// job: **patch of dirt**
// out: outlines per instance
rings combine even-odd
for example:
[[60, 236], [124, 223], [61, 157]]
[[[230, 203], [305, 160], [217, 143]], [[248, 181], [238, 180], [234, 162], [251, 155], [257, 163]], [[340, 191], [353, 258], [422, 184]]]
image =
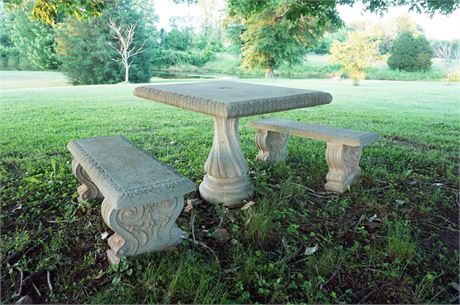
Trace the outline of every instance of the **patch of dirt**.
[[416, 142], [412, 140], [398, 136], [393, 136], [389, 137], [386, 137], [386, 139], [401, 145], [408, 146], [413, 148], [422, 149], [431, 149], [429, 150], [437, 149], [437, 147], [433, 145], [422, 143]]
[[14, 162], [6, 162], [6, 166], [9, 172], [15, 177], [19, 176], [20, 172], [20, 171]]

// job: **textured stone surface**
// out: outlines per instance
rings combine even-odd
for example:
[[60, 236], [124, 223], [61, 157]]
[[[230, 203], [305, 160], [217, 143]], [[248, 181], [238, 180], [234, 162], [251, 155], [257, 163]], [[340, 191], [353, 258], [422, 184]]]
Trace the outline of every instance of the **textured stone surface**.
[[206, 174], [199, 188], [201, 196], [207, 201], [215, 203], [223, 203], [228, 207], [238, 206], [243, 199], [247, 199], [253, 195], [253, 187], [247, 175], [248, 167], [240, 149], [238, 133], [238, 118], [241, 117], [320, 105], [330, 103], [333, 97], [329, 94], [324, 92], [269, 86], [249, 84], [227, 81], [210, 81], [201, 83], [162, 85], [153, 85], [137, 87], [134, 91], [134, 95], [151, 100], [214, 116], [214, 136], [212, 148], [205, 165]]
[[68, 144], [69, 149], [74, 157], [72, 164], [72, 171], [82, 184], [78, 189], [81, 200], [104, 198], [101, 209], [103, 220], [115, 233], [108, 240], [110, 248], [107, 252], [108, 261], [112, 264], [117, 264], [122, 256], [129, 256], [149, 252], [163, 250], [181, 242], [183, 232], [178, 227], [175, 222], [182, 210], [184, 201], [183, 195], [195, 190], [195, 183], [135, 147], [121, 136], [107, 136], [73, 141]]
[[225, 118], [234, 118], [274, 112], [292, 109], [316, 106], [332, 102], [332, 96], [328, 93], [324, 92], [290, 88], [271, 86], [249, 84], [229, 81], [209, 81], [189, 84], [150, 85], [135, 88], [134, 95], [155, 101], [202, 113]]
[[250, 122], [247, 126], [262, 130], [267, 130], [283, 134], [293, 135], [303, 137], [324, 141], [330, 143], [344, 144], [350, 146], [365, 146], [376, 142], [379, 138], [377, 134], [370, 132], [365, 132], [333, 127], [287, 120], [275, 118], [268, 118], [266, 119]]
[[269, 161], [284, 160], [287, 155], [286, 146], [289, 135], [293, 135], [325, 141], [327, 142], [326, 155], [326, 159], [329, 169], [326, 179], [328, 179], [324, 189], [341, 193], [348, 189], [353, 182], [359, 175], [361, 171], [359, 164], [361, 155], [362, 147], [373, 143], [379, 139], [377, 134], [369, 132], [365, 132], [305, 123], [273, 118], [250, 122], [248, 125], [257, 129], [256, 140], [256, 144], [259, 149], [257, 159], [263, 161]]
[[253, 194], [253, 187], [247, 175], [248, 167], [240, 149], [238, 129], [238, 119], [226, 119], [218, 117], [214, 117], [214, 132], [213, 145], [204, 167], [206, 174], [199, 188], [201, 196], [209, 202], [216, 203], [224, 203], [225, 206], [230, 207], [238, 206], [243, 199], [250, 198]]
[[176, 196], [152, 203], [135, 207], [122, 209], [114, 209], [109, 200], [104, 200], [101, 208], [104, 221], [115, 233], [107, 240], [110, 248], [107, 252], [108, 259], [111, 264], [117, 264], [122, 256], [132, 256], [144, 253], [164, 250], [181, 242], [184, 234], [175, 222], [182, 210], [184, 201], [183, 196]]
[[287, 134], [275, 132], [267, 130], [263, 130], [259, 129], [261, 130], [257, 130], [256, 137], [256, 146], [260, 149], [256, 159], [263, 161], [268, 161], [268, 162], [285, 160], [288, 154], [287, 149], [287, 143], [289, 139], [289, 135]]
[[361, 170], [359, 165], [362, 149], [362, 147], [356, 147], [333, 143], [327, 143], [326, 154], [326, 159], [329, 169], [328, 173], [326, 177], [327, 181], [325, 185], [326, 190], [342, 193], [348, 189], [356, 178], [360, 176]]
[[173, 169], [138, 149], [121, 136], [106, 136], [72, 141], [68, 144], [68, 148], [76, 161], [91, 178], [92, 182], [96, 185], [104, 197], [110, 201], [114, 208], [127, 208], [150, 202], [161, 200], [165, 198], [184, 194], [195, 190], [195, 184], [190, 180], [179, 174]]

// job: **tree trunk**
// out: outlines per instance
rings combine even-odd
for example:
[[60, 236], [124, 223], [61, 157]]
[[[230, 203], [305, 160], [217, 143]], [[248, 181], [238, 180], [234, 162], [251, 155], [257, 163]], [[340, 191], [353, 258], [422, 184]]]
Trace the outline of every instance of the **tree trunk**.
[[129, 66], [125, 66], [125, 83], [128, 83], [129, 79]]
[[265, 74], [265, 78], [270, 79], [274, 77], [273, 70], [271, 67], [268, 67], [266, 70]]

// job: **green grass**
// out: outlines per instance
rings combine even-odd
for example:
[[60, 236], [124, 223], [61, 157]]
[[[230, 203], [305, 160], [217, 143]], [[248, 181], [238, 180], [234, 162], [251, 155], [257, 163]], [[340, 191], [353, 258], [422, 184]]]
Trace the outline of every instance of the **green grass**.
[[68, 85], [65, 77], [62, 73], [43, 71], [0, 71], [0, 89], [28, 88], [31, 87], [59, 87]]
[[[250, 177], [255, 185], [254, 205], [248, 211], [228, 210], [219, 205], [203, 203], [195, 206], [195, 234], [209, 249], [186, 242], [172, 252], [151, 254], [127, 259], [117, 268], [110, 268], [105, 257], [106, 242], [100, 234], [108, 230], [100, 217], [100, 202], [76, 203], [78, 181], [71, 175], [71, 157], [65, 146], [72, 139], [114, 134], [120, 134], [199, 184], [204, 174], [203, 166], [212, 143], [212, 120], [206, 116], [134, 97], [131, 92], [136, 85], [113, 85], [41, 88], [19, 88], [0, 91], [0, 179], [1, 209], [2, 303], [16, 302], [21, 270], [25, 278], [33, 275], [22, 288], [22, 294], [28, 294], [38, 303], [301, 303], [457, 303], [459, 219], [458, 193], [459, 103], [460, 86], [431, 82], [364, 81], [356, 88], [349, 81], [336, 82], [325, 80], [253, 80], [249, 82], [329, 91], [335, 98], [330, 105], [266, 115], [375, 132], [381, 137], [377, 143], [364, 149], [361, 163], [362, 175], [356, 185], [344, 194], [327, 193], [322, 190], [327, 170], [324, 143], [293, 137], [288, 144], [289, 156], [286, 162], [269, 165], [255, 161], [254, 131], [245, 125], [256, 117], [240, 119], [241, 146], [250, 167]], [[232, 239], [227, 242], [212, 239], [213, 232], [219, 228], [227, 229]], [[184, 213], [178, 219], [178, 225], [190, 235], [191, 215]], [[312, 255], [304, 255], [305, 249], [318, 244], [318, 251]], [[49, 270], [53, 292], [48, 288], [47, 274]], [[5, 258], [15, 253], [16, 257], [6, 264]], [[32, 280], [42, 296], [33, 287]]]

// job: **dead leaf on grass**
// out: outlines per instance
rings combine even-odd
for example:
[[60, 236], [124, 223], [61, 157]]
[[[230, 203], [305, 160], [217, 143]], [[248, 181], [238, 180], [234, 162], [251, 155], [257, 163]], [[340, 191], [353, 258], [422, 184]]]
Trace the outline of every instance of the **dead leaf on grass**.
[[185, 208], [184, 207], [184, 212], [186, 213], [190, 213], [192, 211], [193, 207], [193, 205], [192, 200], [188, 199], [187, 202], [187, 204]]
[[251, 206], [255, 204], [255, 203], [254, 201], [250, 201], [248, 202], [241, 207], [241, 210], [248, 210]]
[[110, 234], [106, 231], [102, 233], [101, 232], [101, 236], [102, 240], [105, 240], [109, 235]]
[[319, 248], [318, 244], [314, 244], [316, 245], [312, 247], [306, 247], [306, 249], [304, 253], [304, 254], [308, 256], [309, 255], [313, 255]]
[[380, 220], [379, 219], [377, 216], [377, 214], [374, 214], [374, 215], [368, 218], [368, 222], [371, 223], [376, 220]]
[[103, 270], [101, 269], [97, 275], [93, 277], [93, 280], [97, 280], [101, 278], [104, 274]]

